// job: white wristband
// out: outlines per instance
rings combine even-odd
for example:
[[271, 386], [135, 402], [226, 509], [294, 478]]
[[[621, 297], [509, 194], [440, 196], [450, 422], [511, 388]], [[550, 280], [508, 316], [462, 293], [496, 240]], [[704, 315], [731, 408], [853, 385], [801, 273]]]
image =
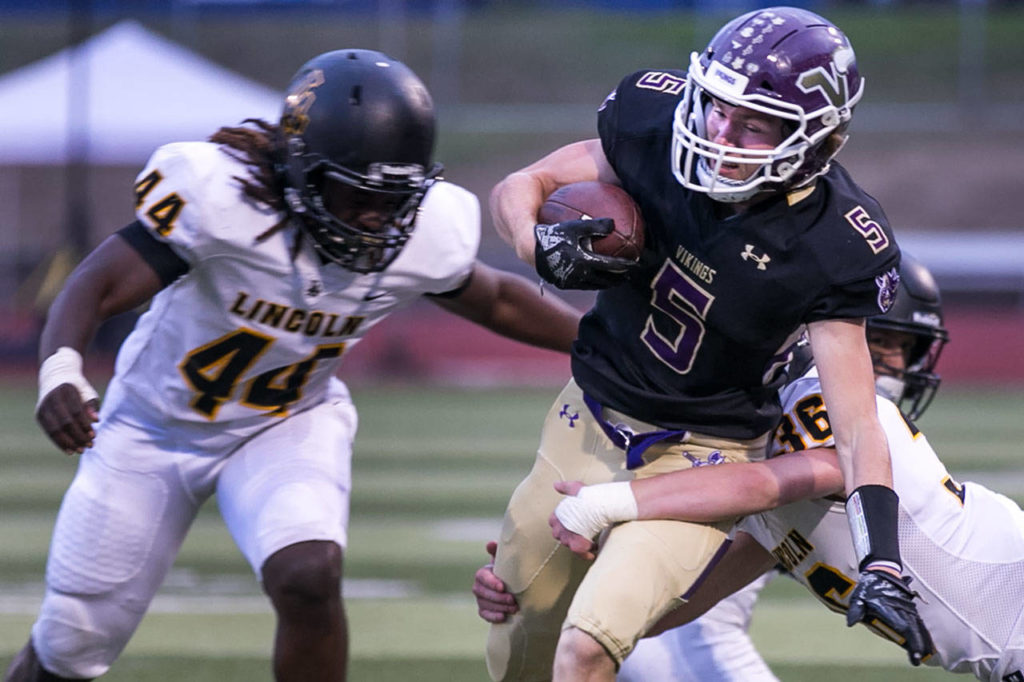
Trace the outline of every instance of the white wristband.
[[37, 409], [47, 395], [62, 384], [70, 384], [78, 390], [83, 403], [98, 399], [98, 394], [84, 376], [82, 372], [82, 356], [75, 350], [67, 346], [61, 347], [42, 363], [39, 370], [39, 397], [36, 405]]
[[619, 522], [635, 520], [638, 515], [637, 503], [629, 482], [625, 481], [584, 486], [576, 496], [566, 496], [555, 509], [555, 515], [565, 528], [589, 539], [593, 539], [607, 526]]

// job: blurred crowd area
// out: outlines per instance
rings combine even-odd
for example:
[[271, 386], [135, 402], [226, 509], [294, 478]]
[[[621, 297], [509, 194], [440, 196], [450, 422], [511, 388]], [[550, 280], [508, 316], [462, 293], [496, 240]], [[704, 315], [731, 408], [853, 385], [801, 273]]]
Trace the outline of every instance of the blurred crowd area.
[[[732, 0], [108, 0], [3, 0], [0, 4], [0, 313], [0, 358], [32, 358], [41, 317], [67, 273], [83, 254], [133, 218], [131, 184], [154, 146], [180, 139], [203, 139], [221, 125], [234, 125], [247, 116], [275, 118], [283, 90], [300, 63], [321, 52], [348, 46], [380, 50], [409, 63], [433, 92], [440, 122], [437, 156], [447, 167], [446, 176], [484, 198], [497, 180], [559, 145], [595, 135], [595, 109], [622, 76], [641, 68], [685, 68], [691, 50], [699, 50], [726, 19], [748, 10], [781, 3]], [[1024, 145], [1024, 0], [793, 0], [793, 4], [824, 14], [845, 30], [854, 45], [867, 89], [840, 160], [882, 204], [901, 241], [937, 273], [954, 316], [961, 310], [1002, 321], [1024, 315], [1024, 222], [1017, 207]], [[489, 263], [530, 275], [493, 233], [485, 209], [481, 257]], [[119, 49], [121, 39], [140, 52], [90, 70], [89, 55]], [[112, 351], [131, 324], [130, 316], [103, 329], [97, 345]], [[253, 110], [229, 109], [224, 103], [241, 92], [252, 96]], [[388, 345], [380, 361], [398, 365], [409, 349]], [[429, 311], [414, 312], [407, 319], [430, 322]], [[187, 78], [220, 79], [192, 87]], [[402, 327], [400, 335], [417, 336], [417, 329]], [[569, 295], [583, 307], [590, 299]]]
[[[967, 4], [1009, 5], [1020, 4], [1021, 0], [793, 0], [787, 3], [743, 0], [92, 0], [88, 3], [95, 9], [117, 11], [129, 9], [161, 12], [180, 7], [198, 7], [227, 10], [328, 8], [346, 11], [374, 12], [390, 6], [401, 5], [413, 11], [429, 11], [443, 5], [460, 5], [470, 8], [483, 8], [500, 4], [512, 8], [555, 6], [559, 7], [608, 8], [621, 11], [656, 11], [693, 8], [742, 9], [787, 4], [815, 10], [839, 6], [889, 6], [926, 5], [933, 6]], [[63, 11], [83, 0], [3, 0], [4, 9]]]

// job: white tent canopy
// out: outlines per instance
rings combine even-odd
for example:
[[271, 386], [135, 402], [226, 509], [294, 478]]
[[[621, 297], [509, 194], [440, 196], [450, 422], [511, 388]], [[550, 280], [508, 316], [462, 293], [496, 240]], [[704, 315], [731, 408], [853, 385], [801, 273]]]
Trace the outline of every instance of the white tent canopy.
[[173, 141], [205, 139], [220, 126], [237, 124], [245, 118], [258, 117], [273, 121], [278, 118], [283, 96], [271, 89], [247, 79], [149, 31], [134, 21], [123, 21], [79, 44], [0, 77], [0, 164], [61, 164], [69, 160], [69, 146], [79, 139], [81, 152], [78, 161], [105, 164], [138, 164], [145, 161], [156, 146]]

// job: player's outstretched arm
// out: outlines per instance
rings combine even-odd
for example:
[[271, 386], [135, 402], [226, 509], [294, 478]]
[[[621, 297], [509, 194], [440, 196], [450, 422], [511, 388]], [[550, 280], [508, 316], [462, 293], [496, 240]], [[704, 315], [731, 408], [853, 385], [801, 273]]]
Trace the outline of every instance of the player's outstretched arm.
[[583, 486], [578, 481], [556, 482], [555, 489], [568, 496], [559, 503], [549, 521], [555, 538], [583, 558], [593, 558], [594, 549], [593, 540], [603, 529], [615, 523], [638, 519], [673, 519], [697, 522], [713, 522], [768, 510], [795, 501], [820, 497], [840, 491], [842, 487], [842, 477], [834, 449], [816, 448], [811, 450], [785, 454], [762, 462], [725, 464], [684, 470], [633, 481]]
[[502, 238], [513, 247], [518, 257], [531, 266], [535, 265], [535, 241], [534, 227], [538, 223], [537, 214], [545, 199], [558, 188], [571, 183], [596, 180], [618, 184], [618, 179], [605, 158], [599, 139], [591, 139], [570, 144], [558, 149], [530, 165], [507, 176], [494, 187], [490, 194], [490, 208], [495, 229]]
[[71, 274], [49, 310], [40, 341], [40, 393], [36, 411], [37, 421], [56, 446], [67, 453], [80, 452], [92, 444], [94, 433], [91, 424], [97, 420], [98, 395], [82, 374], [82, 354], [100, 322], [114, 315], [131, 310], [153, 297], [163, 286], [158, 275], [121, 236], [113, 235], [106, 240], [84, 259]]
[[522, 276], [496, 269], [477, 261], [468, 285], [456, 297], [430, 297], [432, 301], [445, 309], [502, 335], [524, 343], [567, 353], [576, 337], [581, 312], [548, 291], [542, 295], [537, 286]]
[[873, 369], [867, 345], [863, 320], [827, 320], [808, 324], [811, 349], [814, 355], [844, 477], [846, 491], [849, 495], [858, 487], [871, 484], [892, 487], [891, 464], [886, 437], [878, 418]]
[[917, 666], [932, 649], [930, 636], [913, 603], [915, 595], [900, 576], [902, 569], [898, 532], [898, 496], [892, 488], [891, 460], [885, 435], [877, 415], [873, 370], [865, 338], [863, 321], [831, 320], [808, 325], [812, 350], [817, 364], [824, 397], [828, 409], [848, 495], [846, 507], [861, 577], [851, 597], [848, 625], [873, 620], [883, 623], [902, 637], [911, 663]]

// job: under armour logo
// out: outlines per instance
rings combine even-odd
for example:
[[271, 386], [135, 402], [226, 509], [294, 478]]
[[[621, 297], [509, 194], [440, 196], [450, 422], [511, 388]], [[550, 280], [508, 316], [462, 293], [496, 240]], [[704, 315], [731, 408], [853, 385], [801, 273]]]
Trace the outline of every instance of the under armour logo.
[[321, 282], [316, 279], [310, 280], [310, 282], [305, 292], [305, 296], [314, 297], [319, 295], [322, 293], [323, 289]]
[[771, 257], [766, 254], [759, 256], [753, 253], [754, 245], [750, 244], [746, 244], [745, 249], [740, 255], [745, 260], [753, 260], [757, 265], [757, 269], [762, 271], [767, 269], [767, 263], [771, 262]]
[[568, 410], [569, 410], [569, 404], [564, 404], [564, 405], [559, 414], [559, 418], [565, 418], [569, 420], [569, 427], [574, 429], [575, 425], [575, 420], [579, 418], [579, 413], [570, 414]]

